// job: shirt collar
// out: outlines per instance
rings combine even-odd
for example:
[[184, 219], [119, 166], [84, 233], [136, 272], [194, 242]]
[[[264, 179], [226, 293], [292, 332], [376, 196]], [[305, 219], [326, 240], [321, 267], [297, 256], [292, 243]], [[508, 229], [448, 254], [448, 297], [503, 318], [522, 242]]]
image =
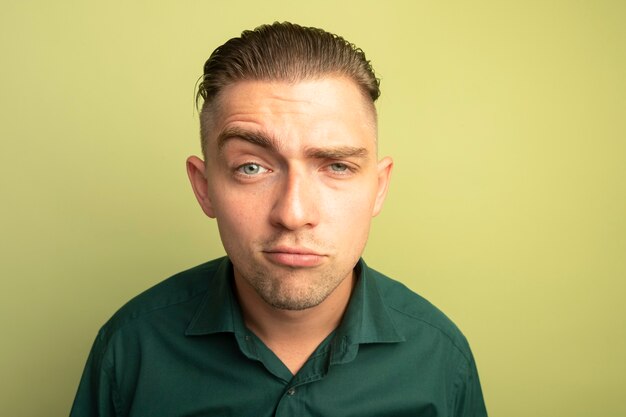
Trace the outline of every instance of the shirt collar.
[[[361, 258], [356, 267], [358, 278], [346, 312], [340, 325], [336, 332], [331, 348], [331, 363], [343, 363], [351, 361], [355, 357], [358, 350], [358, 345], [368, 343], [392, 343], [404, 341], [404, 337], [398, 332], [397, 328], [390, 315], [371, 271]], [[185, 335], [203, 335], [226, 332], [230, 332], [240, 335], [247, 333], [239, 305], [234, 294], [232, 286], [233, 268], [229, 259], [226, 257], [221, 260], [219, 267], [210, 281], [208, 291], [187, 328]]]
[[245, 331], [245, 327], [239, 306], [233, 291], [232, 285], [233, 269], [232, 264], [228, 258], [224, 256], [221, 260], [218, 267], [213, 276], [209, 278], [208, 290], [186, 330], [185, 335], [190, 336], [196, 336], [227, 332], [243, 334]]
[[380, 343], [394, 343], [406, 341], [404, 337], [398, 330], [390, 315], [384, 300], [380, 293], [374, 275], [361, 258], [356, 267], [358, 279], [342, 322], [337, 330], [331, 350], [331, 364], [349, 362], [357, 355], [359, 344]]

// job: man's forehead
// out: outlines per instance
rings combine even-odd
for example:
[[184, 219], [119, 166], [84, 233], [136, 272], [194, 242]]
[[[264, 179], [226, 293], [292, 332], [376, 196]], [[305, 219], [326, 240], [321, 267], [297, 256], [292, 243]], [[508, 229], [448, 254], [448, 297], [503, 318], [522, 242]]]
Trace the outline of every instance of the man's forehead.
[[314, 103], [331, 98], [338, 101], [349, 96], [353, 98], [361, 98], [361, 93], [357, 84], [348, 77], [330, 75], [321, 77], [294, 81], [272, 80], [243, 80], [234, 82], [224, 87], [217, 98], [217, 104], [227, 105], [234, 99], [241, 98], [242, 93], [248, 99], [252, 93], [256, 98], [283, 100], [297, 105], [301, 103]]
[[376, 137], [377, 122], [376, 111], [373, 103], [369, 97], [365, 96], [357, 84], [352, 79], [341, 76], [330, 75], [324, 77], [291, 82], [285, 81], [245, 80], [235, 82], [225, 87], [216, 98], [208, 107], [205, 122], [212, 124], [214, 129], [220, 129], [220, 124], [227, 123], [241, 115], [245, 119], [246, 115], [278, 113], [288, 114], [300, 113], [314, 121], [318, 118], [342, 119], [358, 125], [364, 125], [371, 129]]

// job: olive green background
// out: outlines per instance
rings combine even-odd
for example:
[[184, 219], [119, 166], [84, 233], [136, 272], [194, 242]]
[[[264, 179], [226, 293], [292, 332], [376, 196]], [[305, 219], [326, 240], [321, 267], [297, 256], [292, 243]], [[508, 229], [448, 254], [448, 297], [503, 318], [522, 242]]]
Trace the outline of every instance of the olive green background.
[[372, 266], [404, 282], [439, 306], [461, 327], [473, 346], [490, 415], [513, 417], [626, 416], [626, 302], [626, 3], [622, 1], [302, 1], [113, 1], [3, 1], [0, 16], [0, 254], [0, 416], [62, 416], [68, 413], [89, 348], [98, 328], [126, 300], [169, 275], [223, 254], [214, 223], [203, 216], [193, 197], [183, 168], [186, 156], [199, 152], [193, 87], [211, 50], [243, 29], [278, 20], [288, 20], [337, 32], [364, 49], [383, 82], [379, 106], [381, 155], [392, 155], [396, 162], [390, 194], [382, 214], [375, 219], [365, 259]]

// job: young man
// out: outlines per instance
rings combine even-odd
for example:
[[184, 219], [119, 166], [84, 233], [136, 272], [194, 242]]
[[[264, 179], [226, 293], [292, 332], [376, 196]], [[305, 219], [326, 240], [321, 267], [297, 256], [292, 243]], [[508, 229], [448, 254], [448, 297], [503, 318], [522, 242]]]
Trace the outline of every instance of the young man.
[[380, 212], [388, 187], [392, 165], [391, 158], [377, 159], [375, 101], [379, 95], [378, 81], [363, 53], [341, 38], [318, 29], [278, 23], [246, 32], [215, 50], [205, 65], [199, 95], [204, 99], [200, 119], [204, 161], [194, 156], [186, 161], [193, 192], [206, 215], [216, 219], [227, 257], [209, 262], [174, 276], [130, 301], [102, 328], [94, 344], [70, 415], [75, 416], [487, 416], [475, 364], [466, 339], [441, 312], [399, 283], [369, 268], [360, 258], [367, 240], [371, 219]]

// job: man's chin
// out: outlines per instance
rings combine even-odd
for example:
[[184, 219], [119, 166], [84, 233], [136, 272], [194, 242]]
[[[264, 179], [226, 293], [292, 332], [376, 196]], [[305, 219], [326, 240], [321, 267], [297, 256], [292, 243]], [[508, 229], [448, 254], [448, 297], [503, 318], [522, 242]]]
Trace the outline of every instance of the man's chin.
[[251, 283], [257, 293], [267, 304], [276, 309], [290, 311], [301, 311], [316, 307], [326, 300], [343, 280], [339, 279], [328, 279], [330, 276], [327, 271], [322, 271], [313, 269], [296, 269], [290, 268], [287, 270], [277, 271], [271, 275], [271, 281]]
[[294, 298], [279, 298], [265, 297], [261, 296], [265, 302], [273, 308], [278, 310], [289, 311], [302, 311], [310, 309], [315, 307], [321, 304], [327, 297], [327, 295], [324, 297], [319, 297], [319, 299], [314, 299], [308, 298], [304, 299]]

